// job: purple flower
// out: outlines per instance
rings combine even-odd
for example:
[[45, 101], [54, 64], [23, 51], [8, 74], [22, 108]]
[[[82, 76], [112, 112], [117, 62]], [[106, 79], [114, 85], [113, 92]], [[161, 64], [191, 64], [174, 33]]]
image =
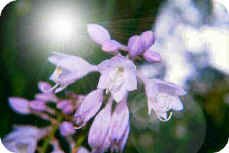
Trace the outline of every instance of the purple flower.
[[136, 35], [135, 35], [131, 37], [130, 38], [128, 42], [128, 50], [131, 57], [134, 57], [142, 54], [144, 51], [142, 40], [140, 36]]
[[72, 105], [71, 100], [61, 100], [63, 101], [59, 101], [57, 104], [57, 108], [61, 109], [65, 114], [69, 114], [73, 113], [74, 109], [74, 106]]
[[118, 102], [122, 100], [128, 93], [128, 91], [132, 91], [137, 89], [136, 69], [136, 67], [132, 61], [125, 57], [120, 55], [116, 55], [116, 56], [108, 60], [106, 60], [99, 64], [98, 68], [101, 74], [98, 85], [98, 88], [102, 89], [106, 89], [106, 92], [111, 92], [113, 98]]
[[96, 42], [98, 44], [102, 46], [102, 50], [106, 52], [117, 53], [120, 49], [125, 47], [125, 46], [115, 40], [112, 40], [110, 35], [108, 31], [108, 30], [101, 26], [97, 24], [88, 24], [87, 29], [88, 29], [88, 33], [92, 40]]
[[41, 92], [45, 93], [51, 89], [52, 87], [49, 83], [42, 81], [41, 80], [38, 84], [38, 87]]
[[59, 92], [61, 91], [69, 85], [73, 83], [77, 80], [83, 77], [89, 73], [97, 70], [97, 67], [93, 65], [90, 64], [86, 61], [80, 57], [68, 55], [60, 53], [54, 53], [50, 58], [49, 56], [49, 61], [54, 64], [55, 64], [57, 68], [56, 69], [50, 77], [50, 80], [52, 80], [57, 84], [52, 88], [55, 89], [55, 92]]
[[112, 98], [108, 101], [108, 102], [106, 106], [101, 110], [95, 118], [89, 131], [88, 139], [88, 143], [92, 149], [94, 153], [102, 153], [108, 149], [110, 145], [109, 136], [109, 132], [111, 120]]
[[144, 59], [149, 62], [151, 63], [156, 62], [160, 62], [161, 61], [161, 57], [159, 53], [156, 52], [151, 49], [147, 49], [149, 50], [146, 50], [143, 54]]
[[152, 110], [153, 110], [158, 118], [162, 121], [167, 121], [171, 118], [172, 114], [172, 111], [168, 116], [168, 112], [173, 110], [174, 111], [179, 111], [183, 110], [183, 105], [179, 98], [179, 96], [185, 95], [186, 93], [183, 89], [174, 84], [164, 81], [156, 79], [148, 79], [150, 80], [145, 80], [145, 84], [146, 92], [148, 100], [148, 113], [151, 114]]
[[9, 98], [9, 103], [12, 109], [18, 113], [21, 114], [27, 114], [31, 113], [29, 106], [29, 101], [23, 98], [16, 97], [13, 97]]
[[77, 110], [74, 116], [75, 123], [79, 126], [79, 128], [85, 125], [99, 110], [102, 104], [103, 100], [103, 90], [99, 89], [97, 89], [88, 94], [84, 99], [82, 103]]
[[53, 94], [49, 92], [47, 93], [39, 93], [35, 95], [35, 99], [38, 100], [46, 102], [57, 102], [58, 98]]
[[142, 47], [145, 49], [143, 50], [148, 50], [155, 42], [155, 37], [152, 31], [146, 31], [144, 32], [140, 35], [141, 39]]
[[111, 127], [110, 131], [111, 130], [110, 138], [111, 144], [111, 151], [114, 152], [122, 152], [125, 146], [129, 133], [129, 112], [126, 99], [125, 97], [124, 100], [123, 100], [118, 104], [117, 105], [112, 115]]
[[139, 35], [135, 35], [131, 37], [130, 38], [128, 42], [128, 51], [131, 57], [133, 58], [137, 56], [142, 55], [146, 61], [151, 62], [149, 63], [155, 62], [159, 62], [161, 59], [160, 54], [154, 51], [152, 51], [151, 47], [154, 43], [155, 41], [155, 37], [152, 31], [145, 31], [147, 32], [143, 32], [139, 37]]
[[29, 104], [30, 108], [35, 111], [42, 112], [40, 111], [45, 111], [47, 107], [45, 102], [38, 100], [32, 100], [34, 101], [30, 101]]
[[19, 127], [15, 127], [14, 131], [9, 134], [3, 139], [3, 143], [6, 147], [7, 148], [13, 152], [17, 153], [22, 152], [29, 153], [33, 153], [35, 152], [38, 140], [40, 139], [48, 133], [47, 129], [39, 129], [35, 127], [31, 126], [17, 126]]
[[86, 148], [82, 147], [80, 147], [77, 152], [78, 153], [90, 153]]
[[60, 131], [61, 135], [66, 136], [67, 136], [71, 135], [75, 133], [75, 130], [73, 124], [70, 122], [64, 121], [66, 122], [63, 122], [60, 126]]

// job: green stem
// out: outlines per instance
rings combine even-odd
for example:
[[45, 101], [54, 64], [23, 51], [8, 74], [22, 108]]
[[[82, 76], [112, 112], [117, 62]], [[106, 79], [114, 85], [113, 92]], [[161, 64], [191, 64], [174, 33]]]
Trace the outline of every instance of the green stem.
[[60, 121], [61, 123], [62, 117], [61, 115], [58, 115], [57, 122], [57, 124], [53, 125], [51, 132], [48, 136], [46, 140], [45, 140], [41, 149], [41, 153], [46, 153], [46, 151], [50, 142], [55, 136], [55, 134], [59, 127], [59, 125]]

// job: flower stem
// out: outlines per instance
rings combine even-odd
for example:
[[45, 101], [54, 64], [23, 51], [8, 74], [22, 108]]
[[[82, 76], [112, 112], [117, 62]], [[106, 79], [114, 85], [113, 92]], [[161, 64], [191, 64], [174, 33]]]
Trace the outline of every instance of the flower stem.
[[52, 129], [46, 140], [44, 142], [40, 152], [42, 153], [46, 153], [47, 147], [48, 149], [49, 142], [51, 142], [51, 141], [55, 136], [56, 131], [58, 130], [59, 125], [60, 121], [61, 123], [62, 117], [61, 115], [58, 115], [57, 120], [57, 124], [53, 125]]

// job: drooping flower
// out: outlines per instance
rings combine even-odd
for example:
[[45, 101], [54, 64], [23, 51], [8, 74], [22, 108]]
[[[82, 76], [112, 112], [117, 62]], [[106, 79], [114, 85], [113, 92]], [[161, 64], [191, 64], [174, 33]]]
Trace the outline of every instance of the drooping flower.
[[111, 151], [114, 152], [122, 152], [125, 146], [129, 133], [129, 110], [127, 104], [127, 100], [125, 97], [116, 107], [112, 115], [112, 117], [110, 129], [110, 138], [109, 138], [111, 142]]
[[23, 98], [16, 97], [12, 97], [10, 98], [9, 99], [9, 103], [11, 107], [12, 108], [18, 113], [23, 114], [27, 114], [31, 113], [29, 106], [29, 101]]
[[103, 100], [103, 90], [99, 89], [98, 89], [91, 92], [86, 96], [77, 110], [74, 116], [75, 123], [79, 126], [79, 128], [85, 125], [99, 110], [102, 104]]
[[66, 122], [61, 123], [60, 127], [60, 131], [61, 135], [66, 136], [67, 136], [71, 135], [75, 133], [75, 129], [74, 128], [73, 123], [65, 121]]
[[88, 29], [88, 33], [92, 40], [96, 42], [98, 44], [102, 46], [102, 50], [106, 52], [116, 53], [121, 49], [126, 47], [117, 41], [116, 40], [112, 40], [110, 34], [107, 29], [106, 29], [100, 25], [96, 24], [88, 24], [87, 29]]
[[98, 85], [98, 88], [102, 89], [106, 89], [107, 92], [111, 92], [112, 97], [118, 102], [122, 100], [128, 93], [128, 91], [132, 91], [137, 89], [136, 69], [136, 67], [132, 61], [125, 57], [120, 55], [116, 55], [116, 56], [110, 59], [106, 60], [99, 64], [98, 68], [101, 74]]
[[3, 144], [11, 151], [17, 153], [35, 153], [36, 148], [38, 140], [47, 134], [48, 130], [46, 129], [39, 129], [35, 127], [31, 126], [17, 126], [19, 127], [15, 127], [14, 131], [7, 135], [3, 140]]
[[113, 99], [111, 97], [105, 107], [105, 108], [102, 109], [95, 118], [93, 122], [89, 131], [88, 139], [88, 143], [92, 149], [92, 152], [95, 153], [102, 153], [106, 151], [109, 148], [110, 144], [109, 138], [109, 134], [111, 119], [112, 103]]
[[180, 87], [172, 83], [171, 83], [157, 79], [149, 79], [144, 81], [145, 84], [146, 92], [148, 100], [148, 113], [151, 114], [152, 110], [153, 110], [158, 118], [162, 121], [167, 121], [171, 118], [172, 114], [172, 112], [168, 115], [169, 110], [170, 111], [179, 111], [183, 110], [183, 105], [181, 101], [180, 100], [179, 96], [182, 96], [186, 94], [186, 92]]
[[81, 58], [82, 57], [68, 55], [60, 53], [53, 53], [53, 55], [49, 57], [49, 61], [55, 65], [56, 65], [56, 69], [50, 77], [50, 80], [54, 81], [57, 84], [52, 88], [57, 92], [61, 91], [69, 85], [73, 83], [77, 80], [83, 77], [89, 73], [97, 70], [97, 67], [88, 63], [88, 62]]

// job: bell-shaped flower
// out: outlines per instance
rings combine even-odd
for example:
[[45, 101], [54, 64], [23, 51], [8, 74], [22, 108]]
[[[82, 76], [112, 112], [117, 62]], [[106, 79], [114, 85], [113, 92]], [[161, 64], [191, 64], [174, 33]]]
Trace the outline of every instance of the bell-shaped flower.
[[99, 110], [102, 104], [103, 100], [103, 90], [99, 89], [98, 89], [89, 93], [84, 99], [79, 107], [76, 111], [75, 115], [74, 116], [74, 120], [76, 125], [80, 127], [77, 128], [80, 128], [84, 126]]
[[21, 114], [29, 114], [31, 113], [29, 105], [29, 101], [23, 98], [16, 97], [13, 97], [9, 98], [9, 103], [12, 109], [18, 113]]
[[115, 53], [117, 53], [120, 49], [125, 48], [125, 46], [115, 40], [112, 40], [110, 34], [107, 29], [106, 29], [100, 25], [96, 24], [88, 24], [87, 29], [88, 29], [88, 33], [91, 39], [98, 44], [102, 46], [102, 50], [106, 52]]
[[75, 133], [75, 131], [73, 123], [65, 121], [66, 122], [61, 123], [60, 127], [60, 131], [61, 135], [66, 136], [67, 136], [71, 135]]
[[102, 109], [95, 118], [93, 122], [89, 131], [88, 139], [88, 143], [92, 149], [92, 152], [97, 153], [102, 153], [106, 151], [109, 147], [110, 146], [109, 135], [110, 126], [111, 120], [112, 102], [112, 98], [111, 98], [106, 105], [105, 108]]
[[137, 89], [137, 88], [136, 67], [132, 61], [125, 57], [120, 55], [116, 55], [116, 56], [110, 59], [106, 60], [99, 64], [98, 68], [101, 74], [98, 85], [98, 88], [102, 89], [106, 89], [106, 92], [110, 92], [113, 98], [118, 102], [120, 102], [128, 93], [128, 91], [132, 91]]
[[35, 153], [36, 147], [37, 147], [37, 143], [40, 139], [46, 135], [47, 135], [48, 130], [46, 129], [39, 129], [35, 127], [31, 126], [17, 126], [19, 127], [15, 127], [14, 131], [9, 134], [4, 138], [3, 139], [3, 143], [6, 147], [8, 149], [13, 152], [18, 153]]
[[111, 128], [110, 136], [111, 146], [111, 151], [114, 152], [122, 152], [125, 146], [129, 133], [129, 112], [126, 99], [125, 97], [116, 107], [112, 115]]
[[[179, 96], [182, 96], [186, 94], [186, 92], [180, 87], [172, 83], [171, 83], [157, 79], [149, 79], [144, 81], [145, 84], [146, 92], [148, 100], [148, 111], [150, 115], [152, 111], [153, 110], [160, 121], [167, 121], [171, 118], [172, 114], [171, 110], [172, 111], [179, 111], [183, 110], [183, 105], [179, 98]], [[168, 116], [168, 112], [170, 112], [169, 114]]]
[[50, 80], [54, 81], [57, 84], [52, 88], [57, 92], [61, 91], [69, 85], [73, 83], [77, 80], [83, 77], [89, 73], [97, 70], [97, 67], [88, 63], [88, 62], [81, 58], [82, 57], [68, 55], [60, 53], [53, 53], [53, 55], [49, 57], [49, 61], [55, 65], [56, 65], [56, 69], [50, 77]]

